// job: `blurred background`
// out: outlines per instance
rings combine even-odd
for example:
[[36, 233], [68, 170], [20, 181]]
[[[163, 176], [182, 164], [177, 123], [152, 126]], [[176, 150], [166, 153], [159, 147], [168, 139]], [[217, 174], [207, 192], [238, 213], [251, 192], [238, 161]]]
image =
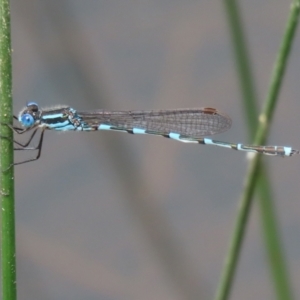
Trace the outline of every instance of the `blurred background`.
[[[92, 299], [111, 300], [212, 299], [217, 287], [234, 222], [248, 162], [245, 153], [213, 147], [180, 143], [153, 136], [137, 136], [113, 132], [70, 132], [66, 133], [46, 132], [40, 161], [16, 167], [17, 263], [18, 291], [19, 299]], [[65, 104], [80, 111], [101, 108], [116, 110], [168, 109], [212, 106], [230, 115], [233, 120], [232, 130], [215, 137], [221, 140], [235, 142], [249, 142], [241, 102], [241, 95], [224, 5], [221, 1], [121, 0], [71, 0], [11, 1], [14, 94], [14, 108], [16, 115], [28, 101], [35, 101], [42, 107]], [[240, 2], [245, 23], [252, 65], [258, 89], [258, 100], [261, 106], [266, 95], [271, 72], [289, 13], [289, 1], [256, 0]], [[266, 157], [273, 188], [273, 193], [290, 274], [296, 298], [300, 296], [300, 278], [299, 195], [300, 161], [298, 156], [290, 158]], [[257, 205], [254, 204], [231, 299], [275, 299], [274, 291], [270, 277]], [[290, 145], [299, 150], [299, 54], [300, 42], [298, 36], [295, 42], [272, 126], [268, 143], [278, 145]], [[16, 162], [35, 155], [28, 152], [16, 154]]]

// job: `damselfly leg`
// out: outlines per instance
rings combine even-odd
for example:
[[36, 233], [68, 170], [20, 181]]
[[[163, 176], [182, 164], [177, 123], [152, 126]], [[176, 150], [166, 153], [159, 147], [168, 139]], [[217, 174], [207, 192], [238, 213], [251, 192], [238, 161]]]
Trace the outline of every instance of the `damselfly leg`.
[[43, 140], [45, 129], [42, 129], [39, 139], [38, 145], [35, 147], [28, 147], [28, 146], [38, 130], [38, 128], [36, 128], [31, 135], [28, 141], [23, 145], [20, 143], [14, 140], [14, 143], [22, 147], [20, 148], [14, 148], [14, 150], [36, 150], [38, 151], [36, 157], [32, 158], [22, 161], [14, 163], [13, 165], [18, 165], [34, 161], [39, 159], [40, 157], [42, 148]]
[[[15, 133], [19, 135], [29, 132], [31, 132], [31, 133], [28, 139], [25, 143], [22, 143], [15, 139], [13, 139], [14, 144], [18, 145], [20, 147], [14, 147], [14, 150], [20, 151], [23, 150], [29, 151], [28, 150], [34, 151], [37, 150], [38, 152], [36, 156], [37, 157], [32, 158], [19, 162], [17, 162], [13, 164], [7, 169], [5, 171], [7, 170], [14, 165], [18, 165], [33, 161], [38, 160], [41, 154], [44, 132], [44, 127], [41, 131], [41, 132], [40, 136], [38, 140], [38, 145], [33, 147], [29, 147], [30, 144], [38, 131], [39, 127], [36, 126], [28, 128], [23, 128], [9, 124], [1, 124], [7, 126]], [[0, 138], [7, 139], [11, 139], [8, 137], [4, 136], [0, 136]], [[14, 115], [14, 119], [18, 120], [19, 119], [15, 116]]]

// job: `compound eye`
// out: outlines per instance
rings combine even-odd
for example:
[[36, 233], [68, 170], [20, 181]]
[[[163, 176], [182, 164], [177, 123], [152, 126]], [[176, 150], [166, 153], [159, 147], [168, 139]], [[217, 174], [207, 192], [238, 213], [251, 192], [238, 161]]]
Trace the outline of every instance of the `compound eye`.
[[31, 111], [36, 112], [38, 111], [38, 104], [34, 102], [28, 102], [26, 106], [28, 107], [26, 108], [30, 108]]
[[31, 127], [34, 123], [34, 119], [32, 115], [29, 114], [25, 114], [21, 116], [20, 120], [21, 124], [25, 127]]

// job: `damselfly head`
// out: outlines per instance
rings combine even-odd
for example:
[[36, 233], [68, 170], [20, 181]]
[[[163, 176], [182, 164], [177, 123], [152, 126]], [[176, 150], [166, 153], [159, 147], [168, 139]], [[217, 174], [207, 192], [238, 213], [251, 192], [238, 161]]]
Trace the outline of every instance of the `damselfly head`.
[[26, 106], [20, 113], [18, 119], [20, 123], [21, 123], [23, 127], [29, 128], [33, 126], [38, 118], [39, 118], [40, 111], [39, 110], [38, 104], [34, 102], [28, 102]]

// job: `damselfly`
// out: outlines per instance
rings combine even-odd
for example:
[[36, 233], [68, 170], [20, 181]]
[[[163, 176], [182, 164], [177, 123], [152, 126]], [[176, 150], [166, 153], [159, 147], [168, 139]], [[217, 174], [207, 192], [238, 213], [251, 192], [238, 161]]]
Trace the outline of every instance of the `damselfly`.
[[[67, 106], [60, 106], [41, 110], [36, 102], [29, 102], [25, 108], [21, 110], [18, 117], [13, 117], [20, 122], [23, 128], [12, 126], [10, 127], [18, 134], [22, 134], [26, 132], [32, 132], [27, 142], [23, 144], [15, 140], [14, 141], [19, 147], [14, 150], [37, 150], [37, 156], [30, 159], [15, 163], [15, 165], [21, 164], [36, 160], [40, 158], [42, 147], [44, 134], [45, 130], [68, 131], [87, 131], [110, 130], [126, 132], [132, 134], [149, 134], [161, 136], [182, 142], [200, 144], [211, 145], [249, 152], [258, 153], [276, 156], [291, 156], [300, 152], [287, 146], [261, 146], [238, 144], [213, 140], [203, 137], [223, 132], [229, 129], [231, 125], [231, 119], [226, 115], [213, 108], [180, 109], [174, 110], [140, 111], [117, 111], [97, 110], [89, 112], [79, 112], [72, 108]], [[28, 147], [39, 128], [41, 131], [37, 147]]]

